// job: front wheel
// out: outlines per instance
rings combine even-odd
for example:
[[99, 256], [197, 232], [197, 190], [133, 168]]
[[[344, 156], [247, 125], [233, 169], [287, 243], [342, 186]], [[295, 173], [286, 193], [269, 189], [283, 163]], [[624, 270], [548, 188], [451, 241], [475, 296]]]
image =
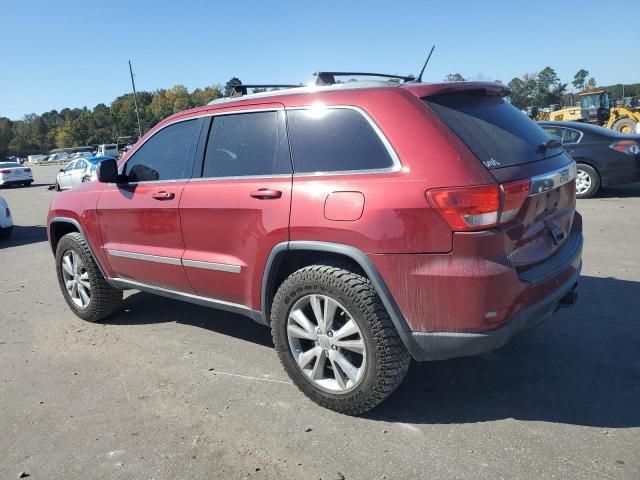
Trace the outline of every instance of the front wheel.
[[592, 167], [588, 165], [579, 163], [577, 166], [576, 189], [576, 197], [581, 199], [593, 197], [600, 188], [600, 177], [597, 171]]
[[408, 369], [411, 357], [398, 335], [381, 301], [369, 279], [355, 272], [335, 266], [313, 265], [297, 271], [287, 278], [279, 288], [274, 298], [271, 319], [274, 344], [284, 368], [296, 386], [309, 398], [322, 406], [343, 413], [355, 415], [368, 411], [388, 397], [401, 383]]
[[91, 322], [102, 320], [120, 308], [123, 296], [122, 290], [113, 288], [108, 284], [97, 265], [90, 250], [86, 240], [82, 234], [74, 232], [61, 237], [56, 249], [56, 269], [60, 288], [67, 303], [73, 312], [82, 319]]

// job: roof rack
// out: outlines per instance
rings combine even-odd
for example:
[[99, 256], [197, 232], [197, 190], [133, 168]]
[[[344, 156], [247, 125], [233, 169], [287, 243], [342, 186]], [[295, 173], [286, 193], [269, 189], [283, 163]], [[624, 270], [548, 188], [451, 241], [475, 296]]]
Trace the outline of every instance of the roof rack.
[[335, 77], [338, 76], [356, 76], [379, 77], [390, 79], [397, 79], [406, 82], [415, 80], [415, 76], [404, 76], [388, 74], [378, 73], [356, 72], [337, 72], [326, 71], [322, 72], [317, 72], [313, 75], [317, 76], [316, 85], [321, 86], [325, 86], [332, 85], [337, 83]]
[[251, 88], [293, 88], [298, 87], [301, 85], [281, 84], [242, 84], [238, 85], [232, 85], [233, 91], [231, 97], [240, 97], [248, 94], [248, 90], [246, 89]]

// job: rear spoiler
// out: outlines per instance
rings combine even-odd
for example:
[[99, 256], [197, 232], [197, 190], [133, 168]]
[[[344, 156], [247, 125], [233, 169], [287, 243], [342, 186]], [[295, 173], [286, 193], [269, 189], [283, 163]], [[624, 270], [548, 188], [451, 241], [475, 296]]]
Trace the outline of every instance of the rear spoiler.
[[482, 95], [497, 95], [501, 97], [507, 96], [511, 94], [511, 90], [503, 84], [494, 82], [448, 82], [446, 83], [422, 84], [410, 84], [402, 86], [421, 98], [453, 93], [476, 93]]

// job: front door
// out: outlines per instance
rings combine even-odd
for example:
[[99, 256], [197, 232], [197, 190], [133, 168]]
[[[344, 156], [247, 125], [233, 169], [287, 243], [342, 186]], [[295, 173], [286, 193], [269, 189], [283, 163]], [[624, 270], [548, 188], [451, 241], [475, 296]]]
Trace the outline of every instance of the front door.
[[201, 178], [189, 181], [184, 190], [180, 204], [180, 210], [185, 250], [182, 259], [188, 279], [198, 295], [250, 307], [256, 310], [260, 309], [260, 288], [264, 267], [273, 246], [289, 239], [288, 230], [291, 194], [292, 172], [283, 107], [278, 104], [252, 105], [252, 112], [237, 112], [213, 115], [209, 128], [208, 139]]
[[97, 208], [104, 249], [111, 269], [118, 277], [149, 285], [187, 292], [192, 292], [181, 263], [184, 248], [178, 207], [182, 196], [184, 187], [191, 175], [198, 136], [202, 125], [202, 119], [190, 119], [171, 124], [160, 129], [132, 153], [121, 170], [126, 181], [115, 185], [108, 185], [100, 195]]

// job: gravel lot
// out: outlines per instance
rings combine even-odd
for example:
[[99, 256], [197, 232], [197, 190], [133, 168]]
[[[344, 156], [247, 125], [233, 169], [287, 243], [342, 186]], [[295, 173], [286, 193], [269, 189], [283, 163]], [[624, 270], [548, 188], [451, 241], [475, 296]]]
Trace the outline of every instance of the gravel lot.
[[34, 167], [35, 186], [0, 190], [14, 212], [14, 237], [0, 245], [0, 479], [16, 478], [24, 471], [34, 479], [103, 478], [168, 479], [230, 478], [273, 479], [524, 478], [640, 478], [640, 184], [610, 190], [598, 198], [577, 203], [584, 218], [586, 241], [579, 304], [498, 351], [478, 357], [412, 365], [405, 383], [386, 403], [364, 418], [352, 418], [325, 410], [310, 402], [289, 382], [272, 348], [268, 330], [242, 317], [136, 292], [128, 293], [124, 311], [102, 324], [85, 324], [67, 309], [57, 284], [44, 224], [47, 208], [54, 192], [46, 190], [60, 166]]

